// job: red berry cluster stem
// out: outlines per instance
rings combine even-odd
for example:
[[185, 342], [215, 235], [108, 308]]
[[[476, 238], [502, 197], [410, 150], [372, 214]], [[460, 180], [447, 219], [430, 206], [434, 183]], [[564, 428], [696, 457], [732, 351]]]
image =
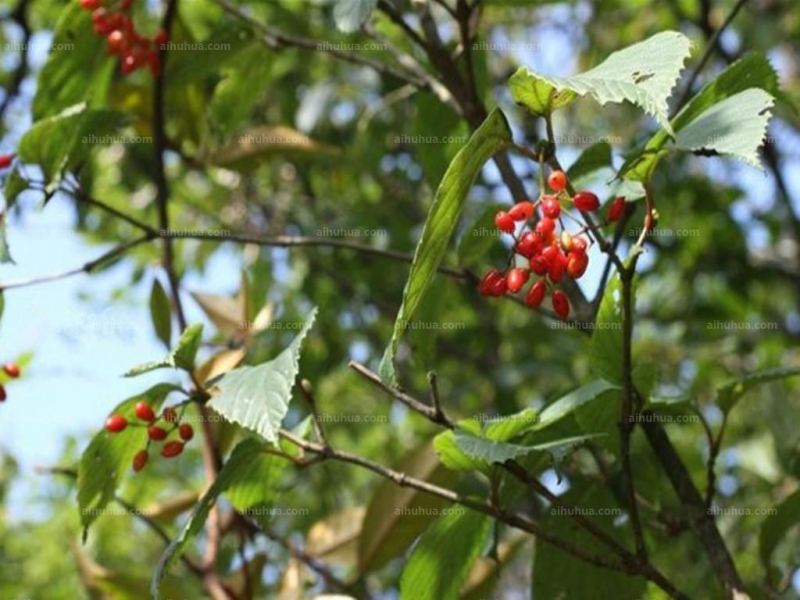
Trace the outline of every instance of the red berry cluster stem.
[[155, 77], [160, 71], [159, 54], [158, 50], [160, 46], [166, 43], [168, 36], [164, 31], [159, 31], [153, 39], [144, 36], [136, 31], [130, 12], [133, 5], [133, 0], [120, 0], [116, 2], [108, 2], [104, 0], [79, 0], [82, 8], [92, 12], [93, 29], [97, 35], [106, 37], [108, 54], [120, 56], [121, 71], [125, 75], [129, 74], [138, 69], [147, 66]]
[[[556, 195], [542, 193], [535, 202], [525, 201], [518, 203], [509, 210], [497, 212], [494, 222], [500, 231], [513, 236], [514, 244], [509, 260], [509, 265], [527, 262], [527, 266], [514, 266], [502, 272], [495, 269], [488, 271], [479, 282], [479, 291], [482, 295], [497, 297], [519, 292], [534, 275], [534, 280], [525, 296], [526, 304], [533, 309], [539, 307], [548, 293], [552, 289], [552, 304], [555, 314], [564, 321], [568, 318], [570, 310], [569, 300], [564, 292], [556, 287], [566, 276], [576, 280], [583, 276], [589, 264], [587, 239], [582, 234], [585, 228], [573, 236], [563, 228], [563, 215], [578, 220], [564, 209], [571, 206], [581, 213], [595, 212], [600, 206], [599, 198], [592, 191], [581, 191], [569, 195], [567, 176], [561, 171], [553, 171], [548, 178], [548, 185]], [[608, 221], [612, 222], [619, 219], [625, 211], [625, 198], [618, 198], [610, 205]], [[532, 219], [538, 208], [541, 217], [533, 224]]]
[[[138, 402], [134, 407], [134, 414], [141, 423], [130, 423], [126, 417], [118, 414], [111, 415], [106, 422], [106, 430], [111, 433], [118, 433], [127, 428], [129, 424], [147, 428], [148, 440], [145, 448], [139, 451], [134, 457], [132, 465], [135, 472], [141, 471], [148, 462], [150, 444], [164, 442], [160, 452], [161, 456], [168, 458], [176, 457], [182, 453], [186, 442], [190, 441], [194, 436], [193, 427], [188, 423], [180, 423], [180, 416], [174, 408], [169, 407], [164, 409], [161, 414], [157, 416], [151, 406], [145, 402]], [[167, 440], [173, 432], [177, 432], [178, 439]]]
[[[9, 362], [3, 365], [2, 369], [5, 376], [4, 378], [15, 379], [19, 377], [21, 373], [19, 366], [15, 363]], [[7, 393], [4, 382], [0, 382], [0, 402], [4, 402], [7, 398]]]

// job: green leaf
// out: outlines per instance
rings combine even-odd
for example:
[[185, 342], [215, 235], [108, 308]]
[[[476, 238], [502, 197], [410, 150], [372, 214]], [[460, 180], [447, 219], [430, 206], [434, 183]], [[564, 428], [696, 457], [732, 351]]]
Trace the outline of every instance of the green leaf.
[[85, 101], [91, 106], [101, 106], [106, 96], [116, 62], [107, 55], [104, 37], [94, 35], [90, 11], [83, 10], [78, 2], [70, 2], [63, 10], [56, 24], [50, 52], [37, 80], [36, 92], [32, 107], [34, 122], [57, 114], [66, 108]]
[[676, 149], [707, 152], [733, 156], [757, 168], [762, 168], [758, 156], [758, 149], [763, 143], [774, 100], [771, 95], [761, 89], [748, 89], [724, 100], [715, 105], [678, 132], [675, 144]]
[[14, 206], [19, 195], [30, 187], [28, 180], [23, 177], [18, 167], [16, 165], [6, 178], [3, 193], [5, 201], [5, 212], [7, 212]]
[[140, 365], [128, 371], [125, 375], [127, 377], [134, 377], [157, 369], [166, 368], [180, 369], [190, 372], [194, 370], [194, 364], [197, 352], [201, 343], [203, 326], [202, 324], [194, 324], [187, 327], [184, 331], [174, 349], [162, 360]]
[[531, 408], [527, 408], [517, 413], [503, 416], [499, 416], [489, 421], [483, 431], [483, 436], [493, 441], [506, 442], [532, 428], [537, 424], [537, 414], [535, 410]]
[[[146, 428], [129, 426], [121, 432], [111, 433], [104, 429], [96, 434], [82, 455], [79, 463], [77, 485], [81, 522], [84, 528], [84, 539], [90, 526], [113, 498], [120, 481], [125, 473], [130, 469], [134, 455], [146, 446], [148, 440]], [[146, 402], [157, 412], [169, 394], [181, 389], [173, 385], [159, 384], [140, 394], [130, 398], [119, 404], [111, 413], [123, 416], [130, 422], [135, 422], [134, 407], [136, 403], [142, 401]]]
[[359, 29], [368, 19], [377, 4], [377, 0], [336, 0], [333, 13], [336, 25], [339, 30], [346, 33], [351, 33]]
[[466, 580], [472, 566], [481, 553], [488, 540], [491, 529], [491, 519], [481, 513], [454, 508], [453, 511], [437, 520], [423, 535], [413, 551], [403, 571], [400, 581], [400, 600], [457, 600], [459, 596], [459, 589]]
[[[750, 54], [727, 67], [719, 76], [707, 84], [678, 114], [672, 121], [673, 129], [679, 132], [717, 104], [750, 89], [759, 88], [774, 96], [779, 94], [777, 74], [764, 56], [759, 54]], [[663, 131], [659, 131], [648, 142], [643, 150], [626, 160], [619, 173], [623, 178], [641, 181], [645, 181], [649, 178], [659, 159], [664, 153], [674, 150], [674, 146], [667, 146], [670, 137]], [[757, 120], [758, 114], [746, 114], [741, 114], [748, 122]], [[741, 151], [748, 155], [753, 151], [745, 145]], [[734, 131], [712, 134], [727, 137]]]
[[723, 412], [728, 413], [738, 402], [744, 394], [754, 387], [760, 384], [800, 375], [800, 367], [783, 367], [765, 370], [750, 374], [746, 376], [728, 383], [717, 391], [716, 403]]
[[592, 435], [576, 436], [527, 446], [498, 442], [476, 436], [462, 430], [455, 430], [455, 437], [456, 444], [467, 456], [491, 463], [503, 463], [509, 460], [515, 459], [530, 453], [539, 451], [560, 454], [571, 449], [587, 440], [598, 436]]
[[590, 344], [590, 356], [592, 370], [599, 376], [610, 382], [621, 385], [623, 381], [622, 365], [623, 355], [623, 317], [622, 284], [618, 273], [615, 273], [607, 285], [597, 315], [595, 325]]
[[482, 167], [492, 155], [510, 141], [511, 134], [505, 117], [500, 109], [495, 109], [474, 133], [467, 144], [456, 156], [450, 165], [437, 191], [413, 259], [411, 270], [405, 286], [403, 301], [397, 316], [391, 341], [384, 354], [379, 370], [383, 379], [395, 385], [394, 357], [405, 328], [428, 289], [444, 256], [458, 220], [465, 198]]
[[158, 279], [154, 279], [149, 302], [152, 322], [157, 336], [164, 344], [168, 348], [170, 347], [171, 337], [171, 309], [169, 300], [165, 291]]
[[[642, 578], [590, 565], [537, 538], [535, 548], [533, 568], [533, 597], [547, 599], [563, 598], [567, 599], [612, 598], [616, 600], [639, 600], [648, 596], [645, 592], [647, 581]], [[573, 482], [574, 487], [563, 496], [563, 502], [593, 512], [591, 519], [593, 523], [614, 539], [625, 545], [631, 545], [629, 522], [619, 522], [619, 515], [623, 514], [617, 501], [609, 488], [593, 484], [589, 489], [584, 481]], [[552, 509], [541, 520], [542, 527], [559, 538], [569, 540], [572, 544], [593, 555], [603, 556], [607, 555], [607, 547], [599, 542], [568, 515]], [[615, 509], [619, 511], [618, 515], [608, 514]]]
[[292, 394], [292, 388], [299, 369], [299, 356], [302, 343], [315, 320], [316, 307], [307, 317], [303, 328], [288, 347], [276, 359], [257, 366], [242, 366], [227, 373], [216, 383], [221, 392], [209, 402], [209, 406], [229, 420], [257, 433], [270, 442], [277, 442], [279, 429], [288, 409]]
[[[380, 569], [391, 560], [401, 555], [435, 518], [441, 508], [448, 506], [445, 500], [408, 487], [400, 487], [391, 480], [384, 479], [378, 486], [369, 501], [362, 525], [358, 546], [359, 552], [359, 573]], [[430, 444], [425, 444], [406, 455], [394, 466], [394, 470], [435, 485], [449, 487], [454, 483], [455, 475], [440, 464]]]
[[525, 107], [533, 114], [537, 116], [547, 115], [571, 103], [576, 97], [575, 92], [569, 89], [557, 90], [556, 87], [543, 78], [536, 75], [524, 67], [520, 67], [509, 79], [508, 83], [511, 95], [515, 102]]
[[7, 228], [6, 224], [3, 219], [0, 223], [0, 263], [15, 263], [10, 253], [10, 249], [7, 240], [6, 232]]
[[667, 101], [690, 52], [691, 42], [682, 33], [666, 30], [643, 41], [613, 53], [599, 65], [586, 72], [567, 78], [545, 77], [523, 68], [517, 71], [510, 82], [515, 100], [522, 102], [536, 114], [542, 114], [567, 105], [578, 96], [589, 96], [601, 104], [627, 101], [637, 105], [654, 118], [669, 134], [674, 133], [669, 121]]
[[549, 426], [567, 417], [584, 405], [600, 397], [607, 392], [611, 390], [620, 390], [620, 386], [611, 383], [601, 379], [597, 379], [573, 391], [552, 403], [548, 406], [540, 413], [538, 422], [535, 427], [536, 431]]
[[27, 164], [35, 164], [40, 166], [45, 177], [46, 191], [53, 191], [59, 180], [61, 171], [70, 167], [77, 167], [88, 158], [93, 148], [103, 143], [110, 143], [114, 134], [125, 122], [127, 118], [123, 113], [106, 110], [88, 110], [85, 102], [67, 108], [60, 113], [37, 122], [26, 132], [20, 141], [18, 151], [20, 160]]
[[266, 445], [254, 439], [246, 439], [236, 446], [212, 485], [195, 506], [178, 537], [167, 547], [158, 564], [151, 582], [151, 593], [158, 600], [160, 582], [176, 559], [185, 551], [186, 546], [202, 529], [210, 511], [219, 496], [224, 493], [239, 512], [251, 512], [249, 509], [264, 509], [252, 512], [267, 513], [279, 492], [278, 483], [288, 463], [285, 459], [264, 452]]
[[453, 471], [479, 471], [487, 473], [491, 470], [491, 466], [488, 462], [473, 457], [467, 454], [459, 447], [454, 430], [447, 430], [437, 435], [433, 441], [433, 445], [436, 452], [442, 465]]
[[765, 519], [761, 526], [759, 534], [759, 552], [762, 564], [767, 573], [771, 572], [771, 562], [772, 554], [789, 531], [800, 523], [800, 489], [786, 498], [775, 507], [776, 511]]

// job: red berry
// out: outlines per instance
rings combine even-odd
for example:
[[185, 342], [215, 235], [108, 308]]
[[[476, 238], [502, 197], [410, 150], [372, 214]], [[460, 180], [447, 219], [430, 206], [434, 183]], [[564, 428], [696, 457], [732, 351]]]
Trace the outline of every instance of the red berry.
[[144, 402], [138, 402], [134, 408], [134, 414], [140, 419], [144, 421], [151, 422], [156, 421], [156, 416], [153, 410], [148, 403]]
[[505, 276], [502, 276], [492, 284], [489, 295], [496, 297], [502, 296], [506, 293], [507, 289], [507, 281]]
[[0, 157], [0, 169], [4, 169], [10, 166], [15, 158], [15, 154], [2, 154]]
[[177, 456], [182, 453], [184, 447], [184, 443], [179, 441], [172, 441], [165, 443], [161, 450], [161, 454], [163, 457], [170, 458]]
[[586, 252], [587, 247], [587, 242], [585, 238], [580, 236], [576, 236], [572, 238], [572, 251]]
[[544, 196], [542, 203], [542, 211], [545, 216], [551, 219], [556, 219], [560, 216], [561, 209], [560, 205], [556, 198], [552, 196]]
[[509, 292], [515, 293], [519, 291], [527, 281], [530, 274], [528, 270], [523, 268], [512, 268], [508, 273], [506, 277], [507, 288]]
[[176, 423], [178, 420], [178, 416], [176, 411], [173, 408], [169, 407], [164, 409], [162, 412], [162, 418], [166, 421], [172, 423]]
[[537, 235], [531, 232], [526, 232], [521, 238], [517, 246], [516, 251], [524, 257], [529, 258], [537, 254], [541, 251], [543, 243], [541, 238]]
[[167, 437], [168, 433], [166, 430], [161, 427], [155, 426], [150, 426], [147, 430], [149, 439], [153, 441], [162, 441]]
[[132, 464], [134, 472], [139, 472], [144, 468], [148, 461], [149, 456], [147, 450], [141, 450], [134, 456]]
[[567, 260], [564, 254], [556, 248], [556, 253], [553, 254], [553, 258], [549, 262], [548, 274], [552, 282], [556, 283], [560, 282], [567, 267]]
[[102, 7], [94, 10], [92, 14], [93, 26], [94, 32], [99, 35], [106, 35], [111, 32], [114, 28], [108, 15], [108, 11]]
[[483, 277], [479, 283], [478, 287], [480, 295], [487, 296], [492, 295], [491, 290], [496, 282], [503, 277], [498, 271], [493, 269], [487, 272]]
[[544, 255], [538, 255], [531, 258], [529, 263], [531, 270], [539, 276], [543, 276], [547, 274], [549, 269], [549, 263], [547, 259]]
[[515, 224], [514, 220], [506, 211], [501, 211], [496, 214], [495, 219], [495, 223], [498, 228], [502, 231], [508, 233], [513, 233], [515, 229]]
[[619, 220], [625, 212], [626, 204], [624, 197], [616, 197], [609, 207], [608, 214], [608, 222], [615, 222]]
[[80, 0], [80, 4], [83, 9], [88, 10], [94, 10], [98, 8], [101, 4], [100, 0]]
[[157, 48], [159, 48], [165, 44], [166, 44], [168, 40], [168, 36], [167, 32], [163, 30], [159, 30], [154, 39], [154, 42]]
[[562, 249], [566, 252], [572, 251], [573, 245], [573, 237], [565, 230], [563, 230], [560, 237], [560, 244]]
[[559, 170], [552, 172], [548, 178], [548, 183], [551, 189], [557, 192], [559, 192], [565, 189], [567, 184], [567, 180], [566, 176], [563, 171]]
[[546, 291], [546, 283], [542, 278], [533, 284], [526, 295], [526, 303], [529, 308], [536, 308], [541, 304], [544, 298]]
[[524, 201], [518, 203], [512, 207], [508, 214], [514, 221], [526, 221], [531, 217], [534, 211], [534, 205], [530, 202]]
[[126, 428], [128, 424], [128, 422], [126, 418], [120, 415], [111, 415], [107, 420], [105, 426], [106, 430], [112, 433], [116, 433], [120, 432]]
[[191, 425], [187, 423], [185, 423], [179, 426], [179, 435], [183, 440], [187, 441], [191, 440], [194, 436], [194, 431]]
[[128, 11], [132, 8], [133, 4], [133, 0], [121, 0], [120, 5], [120, 9], [124, 11]]
[[571, 252], [567, 260], [566, 270], [573, 279], [579, 279], [585, 272], [589, 262], [587, 254], [584, 252]]
[[114, 30], [108, 34], [107, 41], [108, 52], [111, 54], [119, 54], [125, 49], [126, 45], [125, 35], [119, 30]]
[[570, 308], [568, 299], [565, 293], [560, 290], [554, 290], [552, 297], [552, 302], [554, 311], [561, 320], [566, 320], [569, 314]]
[[573, 203], [578, 210], [585, 212], [591, 212], [596, 210], [599, 206], [599, 199], [594, 193], [587, 191], [581, 191], [576, 194], [573, 199]]
[[18, 366], [14, 363], [6, 363], [3, 367], [4, 372], [11, 378], [16, 378], [20, 376], [20, 370]]
[[160, 67], [159, 56], [157, 51], [151, 51], [148, 55], [147, 59], [149, 68], [153, 77], [158, 77], [160, 73]]
[[1, 402], [5, 401], [7, 397], [7, 393], [4, 386], [0, 383], [0, 402]]
[[545, 240], [550, 237], [550, 235], [554, 233], [555, 227], [555, 222], [551, 218], [545, 217], [538, 221], [535, 227], [535, 232], [539, 235], [541, 239]]

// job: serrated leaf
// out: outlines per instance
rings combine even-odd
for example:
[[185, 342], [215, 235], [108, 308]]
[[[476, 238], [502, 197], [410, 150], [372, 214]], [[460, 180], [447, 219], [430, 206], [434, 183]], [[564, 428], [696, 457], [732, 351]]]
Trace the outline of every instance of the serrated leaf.
[[457, 600], [459, 589], [466, 580], [472, 566], [481, 553], [488, 539], [491, 528], [491, 519], [485, 515], [468, 510], [460, 511], [454, 510], [436, 521], [422, 536], [419, 542], [415, 547], [403, 571], [400, 581], [400, 600]]
[[[448, 504], [443, 499], [422, 493], [413, 488], [399, 487], [392, 480], [384, 479], [376, 488], [368, 504], [359, 539], [359, 572], [363, 573], [381, 568], [391, 560], [402, 554], [430, 523], [441, 508]], [[393, 467], [397, 471], [433, 484], [448, 487], [453, 483], [455, 475], [440, 465], [436, 455], [428, 443], [406, 455]]]
[[287, 464], [286, 459], [264, 452], [266, 445], [254, 439], [246, 439], [236, 446], [212, 485], [196, 505], [178, 537], [169, 545], [160, 559], [152, 578], [150, 591], [154, 598], [159, 599], [159, 590], [160, 582], [174, 562], [183, 553], [188, 542], [198, 534], [204, 525], [210, 511], [219, 496], [224, 493], [238, 511], [243, 512], [255, 507], [266, 509], [270, 506], [279, 492], [277, 484]]
[[151, 318], [157, 336], [167, 348], [170, 348], [171, 338], [171, 308], [169, 300], [165, 291], [158, 279], [154, 279], [149, 302]]
[[[121, 432], [111, 433], [104, 429], [94, 437], [82, 455], [79, 463], [77, 484], [79, 509], [85, 537], [89, 527], [113, 498], [122, 476], [131, 469], [133, 456], [147, 445], [147, 428], [129, 426]], [[142, 401], [147, 402], [156, 413], [170, 393], [181, 390], [177, 386], [166, 384], [159, 384], [142, 393], [126, 400], [117, 406], [111, 413], [123, 416], [130, 422], [137, 422], [133, 410], [136, 403]]]
[[486, 473], [490, 471], [491, 465], [487, 462], [468, 455], [459, 447], [453, 430], [447, 430], [437, 435], [432, 442], [441, 463], [450, 470], [457, 471], [480, 471]]
[[174, 349], [162, 360], [144, 364], [137, 366], [125, 373], [125, 377], [134, 377], [155, 370], [163, 368], [169, 368], [180, 369], [190, 371], [194, 370], [194, 363], [202, 338], [203, 324], [194, 324], [187, 327], [184, 331]]
[[359, 29], [368, 19], [377, 4], [377, 0], [336, 0], [333, 13], [335, 22], [338, 29], [345, 33], [351, 33]]
[[524, 67], [520, 67], [510, 78], [508, 82], [510, 92], [515, 102], [524, 106], [533, 114], [537, 116], [543, 116], [570, 104], [576, 98], [576, 93], [570, 89], [557, 90], [555, 86], [544, 79], [536, 75]]
[[536, 411], [531, 408], [527, 408], [517, 413], [497, 417], [488, 422], [483, 430], [482, 435], [488, 439], [495, 441], [504, 442], [508, 441], [515, 437], [536, 426], [538, 419]]
[[771, 558], [775, 550], [789, 531], [800, 523], [800, 489], [786, 498], [775, 507], [775, 512], [767, 516], [761, 526], [759, 533], [759, 553], [762, 564], [766, 573], [772, 572]]
[[542, 452], [559, 453], [571, 449], [589, 439], [597, 437], [596, 435], [587, 435], [577, 436], [526, 446], [501, 442], [497, 442], [476, 436], [462, 430], [455, 430], [455, 441], [459, 448], [470, 457], [491, 463], [503, 463], [509, 460], [515, 459], [533, 452]]
[[538, 422], [535, 427], [536, 431], [549, 426], [567, 417], [584, 405], [600, 397], [608, 391], [621, 389], [619, 385], [614, 384], [602, 379], [598, 379], [578, 388], [552, 403], [548, 406], [540, 413]]
[[292, 342], [277, 358], [262, 365], [240, 367], [227, 373], [217, 382], [220, 392], [209, 402], [209, 406], [229, 420], [257, 433], [270, 442], [276, 442], [281, 424], [288, 410], [293, 385], [299, 369], [299, 354], [302, 343], [315, 320], [316, 308], [314, 308], [306, 319], [304, 326]]
[[703, 151], [732, 156], [757, 168], [762, 168], [758, 156], [758, 149], [763, 143], [774, 100], [772, 96], [763, 90], [753, 88], [741, 92], [714, 105], [677, 133], [675, 148], [679, 150]]
[[[640, 107], [651, 116], [669, 133], [674, 133], [669, 121], [667, 101], [690, 52], [691, 41], [680, 32], [665, 31], [611, 54], [606, 60], [589, 71], [565, 78], [542, 76], [523, 68], [512, 77], [517, 96], [524, 99], [538, 115], [567, 105], [577, 96], [590, 96], [601, 105], [611, 102], [617, 103], [628, 101]], [[554, 93], [562, 94], [563, 98], [556, 107], [552, 99]]]
[[765, 370], [750, 374], [746, 376], [728, 383], [717, 391], [716, 403], [723, 412], [727, 413], [731, 411], [744, 394], [757, 385], [786, 378], [800, 375], [800, 367], [784, 367]]
[[393, 384], [397, 384], [394, 367], [394, 357], [404, 331], [427, 291], [445, 254], [451, 237], [456, 228], [465, 198], [482, 167], [492, 155], [510, 141], [511, 135], [505, 116], [499, 109], [495, 109], [475, 132], [465, 146], [452, 161], [438, 189], [415, 252], [410, 273], [405, 286], [402, 304], [397, 316], [391, 341], [383, 356], [379, 370], [382, 378]]
[[[715, 105], [749, 89], [759, 88], [774, 96], [779, 92], [777, 75], [767, 59], [759, 54], [750, 54], [727, 67], [720, 75], [706, 85], [698, 94], [694, 96], [672, 121], [674, 131], [679, 132]], [[619, 171], [620, 176], [630, 180], [646, 181], [652, 173], [660, 157], [665, 153], [674, 150], [673, 146], [667, 145], [670, 140], [665, 131], [659, 131], [648, 141], [643, 150], [627, 159]], [[755, 117], [742, 114], [749, 119]]]

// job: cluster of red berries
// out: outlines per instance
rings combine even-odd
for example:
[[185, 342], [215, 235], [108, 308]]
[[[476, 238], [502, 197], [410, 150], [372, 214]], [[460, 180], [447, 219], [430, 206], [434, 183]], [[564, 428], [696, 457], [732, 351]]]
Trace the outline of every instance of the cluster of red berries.
[[[180, 440], [166, 441], [162, 447], [160, 454], [166, 458], [176, 457], [182, 453], [185, 443], [194, 438], [194, 431], [191, 425], [187, 423], [179, 423], [180, 418], [174, 408], [165, 408], [159, 418], [157, 417], [151, 406], [145, 402], [138, 402], [134, 408], [134, 414], [145, 424], [130, 424], [147, 427], [148, 438], [147, 447], [139, 452], [134, 456], [132, 465], [135, 472], [141, 471], [147, 463], [149, 456], [147, 448], [151, 442], [163, 442], [172, 432], [177, 431]], [[106, 430], [112, 433], [122, 432], [129, 424], [128, 420], [122, 415], [114, 414], [107, 419], [105, 426]], [[161, 419], [164, 423], [163, 427], [155, 423]]]
[[[9, 378], [15, 379], [19, 377], [21, 372], [19, 366], [14, 363], [6, 363], [2, 368], [5, 375]], [[7, 397], [7, 393], [4, 385], [0, 382], [0, 402], [6, 401]]]
[[[503, 272], [493, 269], [485, 274], [479, 284], [479, 292], [485, 296], [501, 297], [508, 293], [518, 293], [534, 273], [538, 277], [529, 288], [525, 298], [526, 304], [532, 308], [540, 307], [549, 288], [553, 288], [552, 295], [553, 310], [560, 319], [567, 320], [571, 309], [566, 293], [554, 287], [567, 275], [577, 281], [586, 271], [589, 263], [587, 239], [581, 234], [586, 231], [586, 226], [575, 234], [570, 234], [563, 226], [562, 204], [571, 203], [574, 208], [583, 213], [595, 212], [600, 206], [599, 198], [591, 191], [580, 191], [571, 197], [567, 191], [567, 177], [562, 171], [555, 171], [548, 177], [548, 185], [557, 195], [543, 195], [535, 202], [525, 201], [517, 203], [508, 211], [499, 211], [495, 217], [495, 224], [500, 231], [513, 236], [514, 244], [509, 259], [509, 266], [515, 262], [516, 255], [527, 261], [527, 267], [514, 266]], [[607, 222], [617, 221], [625, 213], [625, 199], [621, 197], [616, 199], [610, 204]], [[538, 208], [542, 215], [532, 228], [527, 225]], [[557, 234], [557, 224], [561, 225], [561, 233]]]
[[122, 73], [126, 75], [146, 65], [154, 76], [158, 76], [160, 69], [158, 48], [167, 42], [168, 36], [163, 30], [158, 32], [153, 40], [139, 34], [135, 29], [130, 13], [134, 0], [120, 0], [116, 4], [116, 8], [106, 4], [105, 0], [80, 0], [81, 7], [92, 12], [93, 29], [96, 34], [107, 38], [108, 54], [120, 56]]

